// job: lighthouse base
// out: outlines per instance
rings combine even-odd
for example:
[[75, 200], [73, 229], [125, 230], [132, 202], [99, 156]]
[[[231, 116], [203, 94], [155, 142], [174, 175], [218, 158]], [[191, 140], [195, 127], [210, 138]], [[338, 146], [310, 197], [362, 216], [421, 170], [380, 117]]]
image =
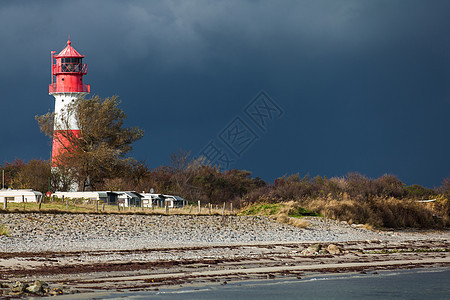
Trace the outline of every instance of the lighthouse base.
[[55, 167], [51, 167], [52, 179], [52, 185], [55, 192], [75, 192], [79, 191], [79, 185], [76, 180], [74, 180], [70, 173], [70, 171], [59, 169], [61, 168]]

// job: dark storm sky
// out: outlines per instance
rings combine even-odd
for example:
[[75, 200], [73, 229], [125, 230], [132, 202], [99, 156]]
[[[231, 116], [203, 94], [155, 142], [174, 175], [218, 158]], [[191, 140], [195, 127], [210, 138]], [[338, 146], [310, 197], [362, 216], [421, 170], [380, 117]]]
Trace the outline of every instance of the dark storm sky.
[[[88, 71], [85, 82], [91, 84], [91, 93], [105, 97], [117, 94], [122, 100], [121, 108], [128, 114], [127, 125], [143, 127], [146, 136], [134, 146], [133, 156], [153, 167], [168, 163], [170, 154], [182, 148], [197, 154], [211, 142], [234, 162], [230, 167], [250, 170], [254, 175], [270, 181], [285, 174], [341, 176], [353, 170], [375, 178], [387, 173], [396, 175], [407, 184], [420, 184], [430, 187], [439, 186], [443, 178], [450, 176], [450, 1], [333, 1], [1, 1], [0, 6], [0, 51], [2, 71], [0, 75], [0, 163], [20, 159], [50, 158], [50, 140], [39, 132], [34, 116], [54, 109], [54, 99], [47, 94], [50, 77], [50, 50], [62, 51], [70, 34], [73, 47], [86, 56]], [[258, 127], [243, 110], [263, 89], [282, 111], [266, 120], [264, 128]], [[252, 139], [234, 139], [240, 148], [237, 155], [221, 140], [237, 121], [246, 124]]]

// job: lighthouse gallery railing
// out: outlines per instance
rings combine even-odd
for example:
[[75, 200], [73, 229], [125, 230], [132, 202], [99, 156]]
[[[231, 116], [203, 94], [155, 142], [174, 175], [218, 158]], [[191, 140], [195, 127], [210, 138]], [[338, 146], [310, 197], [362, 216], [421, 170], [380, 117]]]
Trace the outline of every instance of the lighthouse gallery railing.
[[53, 93], [64, 92], [77, 92], [90, 93], [90, 85], [88, 84], [83, 84], [82, 88], [81, 89], [77, 87], [72, 87], [64, 85], [57, 85], [57, 83], [54, 83], [49, 85], [49, 94]]

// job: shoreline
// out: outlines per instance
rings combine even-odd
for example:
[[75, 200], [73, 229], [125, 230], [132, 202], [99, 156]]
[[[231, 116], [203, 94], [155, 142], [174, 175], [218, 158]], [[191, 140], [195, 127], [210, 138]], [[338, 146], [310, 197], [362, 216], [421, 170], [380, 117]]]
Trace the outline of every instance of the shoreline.
[[[77, 299], [116, 299], [121, 298], [146, 299], [150, 298], [155, 299], [197, 299], [272, 299], [276, 297], [283, 299], [296, 299], [301, 295], [301, 299], [318, 299], [339, 298], [344, 299], [348, 298], [373, 299], [380, 292], [374, 289], [374, 284], [380, 286], [379, 283], [393, 280], [398, 284], [393, 288], [385, 287], [383, 292], [385, 297], [389, 295], [399, 295], [399, 287], [404, 291], [403, 298], [416, 299], [429, 297], [431, 290], [436, 299], [445, 299], [450, 291], [445, 284], [445, 280], [450, 274], [450, 268], [420, 268], [418, 269], [397, 269], [366, 272], [330, 273], [316, 273], [306, 274], [300, 278], [283, 276], [275, 278], [239, 280], [226, 282], [209, 282], [179, 286], [164, 286], [159, 289], [149, 289], [126, 291], [100, 291], [77, 294]], [[373, 291], [355, 294], [352, 284], [359, 284], [362, 282]], [[408, 284], [408, 279], [417, 279], [422, 277], [425, 281], [421, 280], [421, 285]], [[354, 291], [345, 292], [345, 286]], [[60, 297], [69, 299], [70, 295]]]
[[[16, 225], [18, 229], [12, 237], [1, 237], [0, 242], [0, 278], [2, 298], [12, 294], [8, 286], [17, 281], [32, 283], [37, 280], [45, 281], [53, 289], [58, 289], [64, 294], [110, 291], [154, 291], [164, 287], [182, 288], [206, 285], [211, 283], [226, 284], [231, 282], [285, 278], [304, 278], [315, 274], [364, 273], [396, 269], [427, 268], [450, 268], [450, 234], [449, 230], [433, 231], [401, 231], [373, 232], [337, 221], [314, 218], [309, 218], [310, 228], [302, 229], [277, 223], [270, 219], [257, 217], [234, 217], [233, 222], [224, 223], [220, 217], [130, 217], [126, 222], [128, 231], [118, 236], [108, 235], [110, 244], [105, 247], [102, 243], [106, 236], [98, 237], [98, 216], [93, 216], [94, 221], [85, 219], [76, 230], [66, 226], [75, 224], [70, 218], [55, 231], [47, 222], [43, 216], [39, 221], [37, 215], [23, 216], [22, 224]], [[200, 232], [194, 241], [175, 239], [181, 223], [187, 228], [195, 223], [206, 232]], [[153, 228], [156, 221], [162, 224], [172, 224], [154, 235], [134, 230], [137, 226]], [[54, 245], [72, 238], [72, 244], [55, 252]], [[238, 241], [225, 241], [229, 234], [242, 235]], [[25, 232], [26, 226], [35, 227], [34, 221], [42, 225], [33, 231]], [[42, 241], [39, 245], [30, 248], [30, 242]], [[21, 244], [35, 251], [20, 249]], [[165, 243], [157, 243], [164, 238], [169, 238]], [[142, 243], [129, 243], [142, 238]], [[269, 231], [276, 236], [269, 235], [262, 230]], [[206, 239], [212, 233], [216, 238]], [[79, 229], [88, 231], [80, 235]], [[312, 237], [320, 237], [314, 240], [308, 240]], [[121, 246], [113, 249], [114, 244]], [[295, 241], [299, 237], [304, 239]]]

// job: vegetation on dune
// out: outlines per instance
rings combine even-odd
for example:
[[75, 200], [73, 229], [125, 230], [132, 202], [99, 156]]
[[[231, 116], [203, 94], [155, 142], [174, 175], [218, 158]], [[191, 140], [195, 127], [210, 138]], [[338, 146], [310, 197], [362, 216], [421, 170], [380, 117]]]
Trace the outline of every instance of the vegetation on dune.
[[[129, 161], [127, 167], [119, 174], [114, 174], [96, 183], [99, 190], [125, 190], [148, 191], [153, 187], [157, 193], [168, 194], [176, 194], [192, 201], [194, 206], [199, 199], [202, 204], [208, 203], [221, 206], [224, 202], [231, 203], [235, 209], [242, 209], [242, 215], [264, 215], [273, 216], [280, 219], [293, 218], [290, 222], [304, 216], [321, 216], [355, 223], [366, 224], [370, 227], [381, 227], [400, 228], [405, 227], [428, 228], [450, 227], [450, 179], [445, 179], [441, 187], [434, 189], [428, 189], [417, 185], [407, 186], [394, 176], [384, 175], [376, 179], [371, 179], [357, 173], [351, 173], [344, 177], [327, 178], [318, 176], [313, 178], [306, 176], [302, 178], [297, 174], [276, 179], [273, 184], [269, 184], [258, 178], [253, 178], [250, 172], [242, 170], [231, 170], [223, 171], [219, 168], [203, 164], [198, 160], [191, 159], [189, 153], [181, 151], [171, 156], [171, 165], [150, 169], [143, 163]], [[3, 166], [6, 186], [14, 188], [31, 188], [46, 193], [49, 181], [53, 181], [49, 163], [34, 160], [27, 163], [17, 160]], [[417, 202], [423, 199], [437, 199], [432, 202]]]
[[[405, 186], [402, 182], [392, 175], [385, 175], [377, 179], [371, 179], [356, 173], [351, 173], [346, 177], [329, 179], [320, 177], [311, 178], [307, 177], [301, 178], [297, 175], [277, 179], [273, 185], [254, 190], [243, 197], [243, 202], [247, 205], [263, 203], [276, 203], [292, 201], [298, 206], [320, 214], [326, 217], [356, 223], [367, 224], [374, 227], [384, 227], [397, 228], [406, 227], [439, 228], [450, 226], [450, 203], [449, 198], [450, 192], [448, 180], [444, 180], [443, 186], [435, 190], [414, 187], [410, 188]], [[436, 201], [423, 203], [416, 200], [434, 198]]]
[[272, 204], [258, 204], [252, 205], [247, 208], [244, 208], [241, 212], [242, 215], [266, 215], [270, 216], [275, 215], [279, 212], [282, 204], [280, 203], [274, 203]]
[[296, 218], [300, 218], [306, 216], [322, 216], [315, 212], [299, 206], [299, 203], [293, 202], [295, 201], [291, 201], [286, 203], [284, 202], [279, 203], [263, 204], [255, 204], [241, 210], [240, 214], [245, 215], [261, 215], [272, 216], [282, 214], [292, 217]]
[[[242, 214], [275, 216], [280, 219], [319, 215], [330, 218], [377, 227], [399, 228], [404, 227], [437, 228], [450, 227], [450, 179], [445, 179], [441, 187], [434, 189], [428, 189], [417, 185], [407, 186], [394, 176], [384, 175], [376, 179], [371, 179], [357, 173], [351, 173], [344, 177], [327, 178], [318, 176], [313, 178], [306, 176], [302, 178], [297, 174], [276, 179], [273, 184], [269, 184], [258, 178], [253, 178], [250, 172], [242, 170], [232, 170], [222, 171], [218, 168], [203, 164], [198, 160], [193, 160], [187, 152], [181, 151], [171, 156], [171, 164], [151, 170], [143, 163], [129, 161], [126, 168], [120, 173], [121, 177], [107, 177], [96, 183], [100, 190], [134, 190], [138, 191], [154, 189], [159, 193], [179, 195], [194, 202], [199, 200], [203, 203], [220, 204], [232, 202], [235, 209], [242, 208]], [[49, 163], [34, 160], [27, 163], [18, 160], [4, 165], [6, 187], [21, 188], [32, 188], [45, 193], [49, 182], [53, 181]], [[416, 201], [423, 199], [437, 199], [426, 203]]]
[[321, 216], [315, 212], [309, 210], [299, 206], [299, 204], [293, 201], [291, 201], [286, 203], [282, 202], [283, 203], [261, 204], [255, 204], [241, 210], [240, 215], [259, 215], [270, 216], [279, 222], [284, 223], [298, 227], [302, 228], [306, 228], [309, 223], [305, 220], [300, 218], [307, 216]]

